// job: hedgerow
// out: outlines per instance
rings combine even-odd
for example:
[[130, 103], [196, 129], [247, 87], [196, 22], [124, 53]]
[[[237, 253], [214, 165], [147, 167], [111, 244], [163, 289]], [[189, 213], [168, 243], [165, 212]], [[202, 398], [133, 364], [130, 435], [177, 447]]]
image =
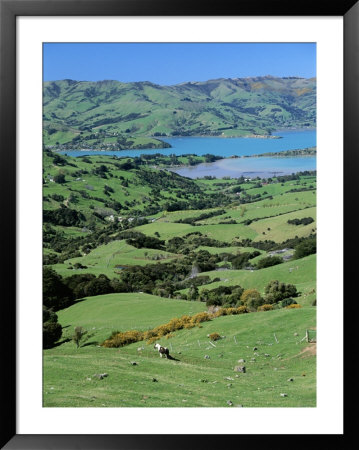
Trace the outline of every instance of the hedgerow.
[[102, 346], [108, 348], [121, 347], [136, 342], [146, 340], [148, 345], [163, 337], [172, 336], [174, 332], [183, 329], [190, 329], [196, 326], [200, 327], [202, 323], [224, 315], [233, 315], [247, 313], [248, 311], [244, 305], [236, 308], [220, 308], [216, 311], [212, 313], [206, 312], [201, 312], [191, 316], [185, 315], [180, 318], [173, 318], [167, 323], [143, 332], [137, 330], [133, 330], [125, 332], [113, 332], [111, 336], [101, 344]]

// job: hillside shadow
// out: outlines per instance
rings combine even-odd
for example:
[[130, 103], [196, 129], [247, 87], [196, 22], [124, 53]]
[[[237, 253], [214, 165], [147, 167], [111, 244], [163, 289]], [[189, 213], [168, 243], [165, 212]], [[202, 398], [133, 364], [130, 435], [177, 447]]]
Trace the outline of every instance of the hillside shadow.
[[93, 345], [98, 345], [98, 341], [90, 341], [92, 342], [87, 342], [80, 346], [82, 347], [80, 348]]
[[63, 344], [71, 341], [71, 339], [67, 338], [54, 344], [52, 347], [53, 348], [57, 347]]
[[75, 299], [73, 305], [79, 303], [80, 303], [86, 300], [86, 298], [78, 298], [80, 299]]
[[175, 361], [180, 361], [180, 360], [175, 358], [170, 355], [167, 355], [167, 359]]

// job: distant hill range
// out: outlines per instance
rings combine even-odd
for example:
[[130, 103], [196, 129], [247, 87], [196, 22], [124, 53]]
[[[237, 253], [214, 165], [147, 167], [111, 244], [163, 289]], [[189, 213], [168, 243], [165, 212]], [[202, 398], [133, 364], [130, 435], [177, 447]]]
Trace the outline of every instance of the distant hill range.
[[164, 137], [183, 136], [214, 136], [233, 137], [248, 136], [269, 137], [275, 129], [316, 127], [316, 78], [282, 77], [265, 76], [265, 77], [218, 79], [201, 82], [188, 82], [170, 86], [162, 86], [147, 82], [137, 82], [125, 83], [109, 80], [95, 82], [67, 80], [43, 82], [43, 125], [44, 145], [56, 148], [91, 148], [95, 149], [158, 148], [169, 146], [160, 140]]

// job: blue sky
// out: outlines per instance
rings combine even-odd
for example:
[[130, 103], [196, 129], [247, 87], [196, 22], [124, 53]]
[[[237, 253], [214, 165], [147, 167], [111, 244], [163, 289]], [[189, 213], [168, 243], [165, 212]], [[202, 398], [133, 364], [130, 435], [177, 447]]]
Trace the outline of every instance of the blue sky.
[[43, 71], [44, 81], [58, 80], [67, 78], [81, 81], [118, 80], [123, 82], [140, 81], [149, 81], [162, 85], [171, 85], [189, 81], [202, 81], [218, 78], [230, 78], [271, 75], [276, 76], [296, 76], [308, 78], [316, 76], [316, 47], [315, 43], [173, 43], [45, 43], [43, 47]]

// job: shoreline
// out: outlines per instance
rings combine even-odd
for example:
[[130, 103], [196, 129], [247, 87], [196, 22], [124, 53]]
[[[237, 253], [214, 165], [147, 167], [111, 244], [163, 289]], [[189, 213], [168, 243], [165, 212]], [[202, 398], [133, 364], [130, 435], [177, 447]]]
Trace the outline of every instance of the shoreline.
[[[236, 156], [224, 157], [217, 160], [213, 162], [199, 162], [196, 164], [190, 165], [186, 164], [180, 165], [171, 165], [159, 167], [153, 166], [151, 168], [168, 170], [176, 172], [177, 170], [188, 169], [196, 169], [199, 165], [206, 166], [210, 166], [214, 165], [218, 161], [233, 159], [248, 159], [253, 158], [257, 159], [264, 158], [280, 159], [299, 158], [310, 158], [316, 157], [316, 150], [315, 153], [309, 154], [300, 154], [292, 153], [294, 154], [279, 155], [283, 152], [270, 152], [256, 155], [244, 156]], [[284, 150], [283, 153], [288, 152], [298, 152], [298, 151], [310, 149], [310, 148], [291, 150]]]
[[[168, 168], [172, 169], [187, 168], [193, 168], [201, 164], [205, 165], [209, 165], [214, 164], [218, 161], [226, 159], [238, 159], [261, 158], [301, 158], [316, 157], [317, 153], [316, 150], [312, 153], [305, 154], [295, 153], [308, 150], [316, 148], [317, 147], [309, 147], [307, 148], [291, 150], [284, 150], [281, 152], [270, 152], [261, 154], [251, 155], [237, 156], [235, 155], [227, 157], [219, 157], [216, 155], [212, 155], [217, 157], [216, 161], [210, 162], [198, 162], [194, 164], [190, 165], [186, 164], [180, 164], [164, 166], [150, 166], [153, 168]], [[290, 153], [286, 154], [281, 155], [281, 153]], [[192, 155], [197, 157], [201, 155], [199, 155]]]
[[[57, 152], [73, 151], [94, 152], [106, 152], [104, 151], [113, 152], [144, 150], [163, 150], [167, 148], [173, 148], [171, 144], [165, 141], [165, 139], [171, 139], [200, 138], [205, 138], [238, 139], [282, 139], [282, 136], [278, 136], [274, 134], [266, 135], [260, 135], [250, 134], [243, 136], [227, 136], [219, 135], [215, 136], [211, 135], [193, 135], [189, 136], [187, 135], [169, 136], [158, 138], [159, 137], [146, 136], [157, 140], [169, 145], [169, 147], [142, 148], [126, 148], [113, 150], [105, 149], [90, 149], [86, 148], [76, 149], [59, 149], [47, 148], [50, 150]], [[305, 128], [289, 128], [277, 130], [273, 131], [273, 133], [292, 132], [315, 131], [317, 127], [307, 127]]]

